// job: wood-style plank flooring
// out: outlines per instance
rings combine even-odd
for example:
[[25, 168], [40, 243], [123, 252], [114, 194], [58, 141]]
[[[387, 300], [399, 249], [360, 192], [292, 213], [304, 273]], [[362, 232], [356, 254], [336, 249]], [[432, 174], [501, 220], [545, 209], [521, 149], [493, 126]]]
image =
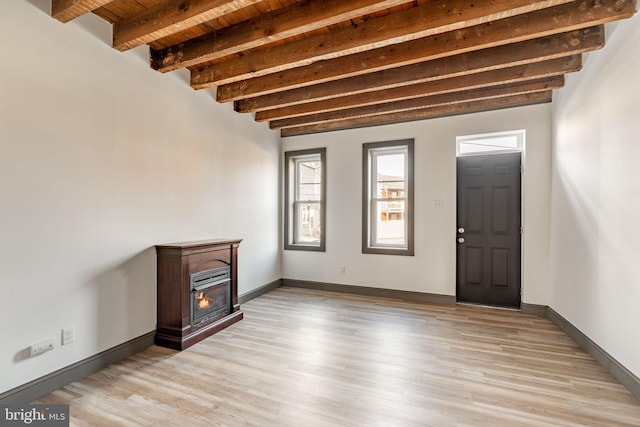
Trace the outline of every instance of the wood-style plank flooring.
[[528, 426], [640, 426], [640, 402], [549, 320], [512, 311], [466, 306], [442, 306], [283, 287], [244, 304], [245, 319], [181, 353], [155, 346], [43, 398], [36, 403], [70, 403], [71, 425], [80, 426]]

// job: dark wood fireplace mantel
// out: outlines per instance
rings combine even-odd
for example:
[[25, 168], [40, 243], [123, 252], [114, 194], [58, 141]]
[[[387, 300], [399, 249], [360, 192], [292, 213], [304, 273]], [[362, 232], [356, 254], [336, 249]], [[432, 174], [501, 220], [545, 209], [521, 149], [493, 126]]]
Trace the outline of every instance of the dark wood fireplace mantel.
[[[243, 314], [238, 303], [237, 282], [237, 252], [241, 239], [216, 239], [208, 240], [157, 245], [157, 328], [155, 341], [157, 345], [182, 350], [242, 319]], [[227, 314], [196, 324], [191, 324], [192, 295], [191, 278], [193, 274], [226, 266], [230, 269], [230, 288]]]

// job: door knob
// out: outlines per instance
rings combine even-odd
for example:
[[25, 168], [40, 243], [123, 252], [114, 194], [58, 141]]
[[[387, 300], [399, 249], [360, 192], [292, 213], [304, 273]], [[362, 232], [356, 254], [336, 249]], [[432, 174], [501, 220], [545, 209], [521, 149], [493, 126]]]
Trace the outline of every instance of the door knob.
[[465, 231], [464, 227], [459, 227], [458, 229], [458, 233], [463, 234]]
[[459, 237], [458, 240], [459, 243], [464, 243], [465, 241], [466, 240], [462, 237]]

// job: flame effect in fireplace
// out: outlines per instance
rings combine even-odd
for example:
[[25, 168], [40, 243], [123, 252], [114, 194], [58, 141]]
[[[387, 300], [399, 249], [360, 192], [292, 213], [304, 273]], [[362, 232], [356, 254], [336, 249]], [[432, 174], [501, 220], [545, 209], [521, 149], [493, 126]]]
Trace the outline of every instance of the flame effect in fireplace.
[[201, 292], [196, 296], [198, 308], [202, 309], [210, 307], [212, 303], [210, 299], [204, 296], [204, 292]]

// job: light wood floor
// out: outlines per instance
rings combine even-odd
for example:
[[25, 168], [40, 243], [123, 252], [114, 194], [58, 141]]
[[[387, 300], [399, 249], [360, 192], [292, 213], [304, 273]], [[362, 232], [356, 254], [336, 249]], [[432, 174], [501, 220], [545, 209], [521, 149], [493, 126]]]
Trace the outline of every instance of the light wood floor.
[[114, 426], [452, 426], [640, 426], [640, 402], [549, 320], [515, 312], [476, 307], [424, 305], [385, 299], [281, 287], [242, 306], [245, 319], [183, 352], [177, 352], [156, 346], [42, 398], [38, 403], [70, 403], [71, 425]]

